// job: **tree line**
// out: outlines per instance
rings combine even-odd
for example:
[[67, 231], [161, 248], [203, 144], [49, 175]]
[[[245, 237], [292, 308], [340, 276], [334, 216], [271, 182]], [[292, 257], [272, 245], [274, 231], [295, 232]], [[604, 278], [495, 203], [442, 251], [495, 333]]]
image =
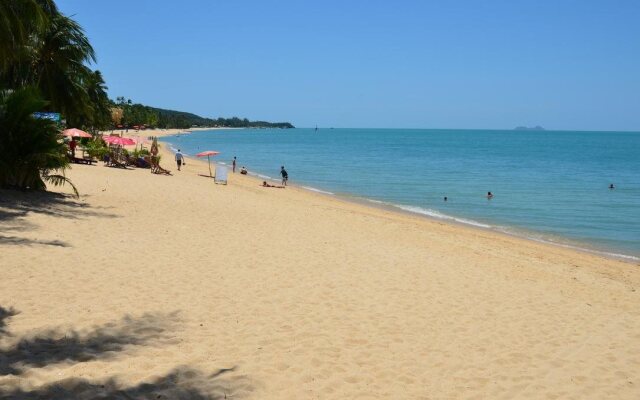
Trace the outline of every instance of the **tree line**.
[[131, 127], [144, 125], [145, 127], [156, 128], [174, 128], [183, 129], [195, 126], [206, 127], [256, 128], [295, 128], [290, 122], [279, 122], [275, 123], [263, 121], [251, 121], [246, 118], [241, 119], [237, 117], [227, 118], [219, 118], [215, 119], [202, 117], [191, 113], [152, 107], [140, 104], [135, 104], [129, 99], [122, 97], [117, 97], [115, 102], [112, 102], [113, 109], [118, 111], [112, 113], [114, 126]]

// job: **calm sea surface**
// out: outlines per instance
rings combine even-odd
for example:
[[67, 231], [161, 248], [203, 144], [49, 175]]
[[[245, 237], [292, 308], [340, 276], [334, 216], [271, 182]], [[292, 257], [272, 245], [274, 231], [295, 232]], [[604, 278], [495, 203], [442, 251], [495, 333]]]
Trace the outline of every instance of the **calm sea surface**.
[[[203, 131], [165, 138], [165, 142], [189, 155], [205, 150], [216, 150], [222, 153], [213, 160], [229, 164], [234, 155], [238, 157], [238, 168], [243, 165], [264, 179], [278, 179], [281, 164], [286, 167], [291, 183], [327, 193], [381, 203], [414, 213], [466, 223], [548, 241], [640, 258], [640, 133], [617, 132], [450, 130], [356, 129], [302, 129], [280, 130], [262, 129]], [[490, 200], [485, 197], [489, 190], [496, 196]], [[611, 182], [617, 187], [613, 190], [607, 189]]]

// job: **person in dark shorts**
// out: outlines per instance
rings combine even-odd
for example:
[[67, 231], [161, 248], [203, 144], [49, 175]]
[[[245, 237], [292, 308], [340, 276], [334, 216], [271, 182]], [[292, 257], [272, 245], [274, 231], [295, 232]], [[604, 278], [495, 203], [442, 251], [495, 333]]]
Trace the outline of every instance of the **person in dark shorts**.
[[76, 138], [72, 138], [70, 142], [69, 141], [69, 146], [71, 153], [72, 157], [76, 157], [75, 156], [76, 151], [77, 143], [75, 139]]
[[177, 164], [178, 171], [182, 170], [181, 169], [181, 167], [184, 163], [184, 157], [179, 148], [175, 155], [175, 159]]
[[236, 156], [234, 156], [232, 163], [232, 172], [235, 173], [236, 167]]
[[282, 178], [282, 185], [285, 186], [286, 186], [288, 179], [288, 174], [284, 167], [285, 166], [281, 166], [281, 171], [280, 171]]

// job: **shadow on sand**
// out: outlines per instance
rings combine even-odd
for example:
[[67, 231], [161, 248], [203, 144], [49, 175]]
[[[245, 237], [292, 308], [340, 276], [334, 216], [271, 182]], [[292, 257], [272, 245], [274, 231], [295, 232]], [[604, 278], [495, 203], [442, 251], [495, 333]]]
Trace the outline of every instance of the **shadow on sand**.
[[[41, 214], [54, 217], [69, 219], [79, 219], [89, 217], [114, 218], [118, 216], [90, 206], [77, 200], [70, 195], [48, 192], [23, 192], [7, 190], [0, 190], [0, 233], [17, 232], [26, 232], [36, 230], [38, 226], [24, 219], [29, 213]], [[69, 247], [68, 243], [58, 240], [45, 240], [25, 238], [12, 235], [0, 235], [0, 245], [42, 245], [62, 247]]]
[[[23, 337], [8, 346], [0, 346], [0, 379], [16, 376], [52, 365], [63, 363], [71, 364], [99, 360], [113, 359], [136, 346], [149, 345], [169, 345], [176, 342], [171, 331], [179, 322], [178, 312], [167, 314], [147, 314], [138, 318], [126, 317], [119, 321], [105, 324], [86, 332], [64, 332], [55, 328], [30, 337]], [[222, 369], [209, 374], [182, 365], [165, 375], [153, 377], [149, 381], [131, 385], [122, 382], [114, 376], [99, 380], [72, 378], [51, 382], [36, 388], [23, 386], [29, 379], [8, 380], [14, 385], [0, 383], [0, 399], [28, 400], [33, 399], [174, 399], [237, 399], [252, 391], [248, 378], [234, 374], [236, 368]], [[6, 338], [11, 337], [6, 328], [6, 320], [20, 313], [14, 309], [0, 307], [0, 332]]]
[[138, 346], [154, 343], [167, 343], [171, 340], [167, 332], [177, 323], [177, 313], [163, 315], [147, 314], [137, 318], [127, 316], [120, 321], [99, 326], [88, 332], [82, 333], [74, 331], [68, 332], [52, 329], [38, 334], [31, 338], [24, 337], [7, 349], [0, 350], [0, 375], [18, 375], [30, 368], [40, 368], [52, 364], [66, 361], [73, 362], [84, 362], [113, 357], [120, 352], [131, 346]]
[[31, 391], [25, 391], [21, 389], [7, 390], [0, 388], [0, 399], [26, 400], [45, 399], [57, 400], [70, 399], [146, 399], [150, 400], [167, 399], [202, 400], [235, 399], [246, 398], [245, 394], [251, 390], [247, 377], [237, 376], [233, 378], [226, 376], [235, 370], [234, 368], [219, 370], [211, 374], [205, 374], [200, 371], [185, 367], [179, 367], [165, 375], [155, 378], [149, 382], [131, 386], [123, 385], [113, 378], [102, 382], [94, 382], [82, 379], [73, 378], [52, 383]]
[[8, 333], [5, 328], [6, 324], [5, 320], [9, 318], [18, 314], [18, 313], [15, 309], [11, 308], [7, 309], [3, 307], [0, 306], [0, 337], [1, 339], [2, 335], [7, 335]]

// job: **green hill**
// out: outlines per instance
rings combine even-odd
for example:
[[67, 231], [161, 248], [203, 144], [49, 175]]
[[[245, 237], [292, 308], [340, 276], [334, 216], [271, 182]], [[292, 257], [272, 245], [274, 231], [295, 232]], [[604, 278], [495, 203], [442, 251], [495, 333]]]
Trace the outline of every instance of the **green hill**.
[[112, 105], [115, 108], [122, 109], [122, 117], [119, 124], [131, 127], [137, 125], [143, 125], [154, 128], [176, 128], [183, 129], [195, 126], [206, 127], [256, 128], [295, 128], [292, 124], [288, 122], [251, 121], [245, 118], [242, 119], [237, 117], [227, 118], [219, 118], [215, 119], [202, 117], [192, 113], [158, 108], [147, 106], [140, 104], [132, 104], [130, 100], [125, 101], [123, 97], [119, 97]]

